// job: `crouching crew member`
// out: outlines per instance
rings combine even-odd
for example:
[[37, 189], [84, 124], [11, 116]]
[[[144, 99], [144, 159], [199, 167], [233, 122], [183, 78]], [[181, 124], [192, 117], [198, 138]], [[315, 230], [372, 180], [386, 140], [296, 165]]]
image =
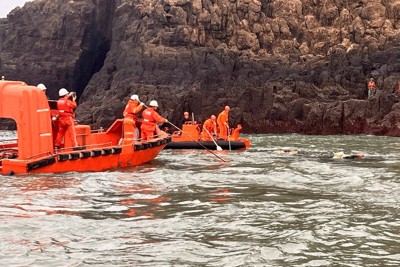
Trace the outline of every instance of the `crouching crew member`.
[[217, 135], [216, 116], [214, 115], [210, 115], [212, 116], [203, 123], [202, 138], [203, 141], [212, 141], [212, 135]]

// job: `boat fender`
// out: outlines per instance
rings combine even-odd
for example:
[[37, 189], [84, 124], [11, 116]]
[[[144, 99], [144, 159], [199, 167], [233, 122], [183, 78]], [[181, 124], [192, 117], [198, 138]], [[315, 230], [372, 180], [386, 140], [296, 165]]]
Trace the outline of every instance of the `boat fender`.
[[74, 160], [79, 159], [80, 155], [80, 153], [70, 153], [69, 155], [69, 159], [72, 160]]
[[51, 157], [49, 158], [43, 159], [35, 162], [29, 163], [27, 165], [27, 171], [29, 171], [43, 167], [48, 166], [46, 165], [54, 164], [56, 162], [55, 157]]
[[154, 142], [150, 142], [150, 147], [157, 147], [158, 145], [158, 141], [152, 141]]
[[102, 155], [107, 156], [105, 155], [110, 155], [111, 153], [111, 149], [107, 148], [109, 149], [102, 149]]
[[122, 152], [122, 148], [120, 147], [115, 147], [113, 148], [112, 149], [112, 154], [120, 154]]
[[91, 153], [92, 158], [93, 157], [97, 157], [101, 155], [102, 151], [100, 150], [92, 150]]
[[81, 158], [85, 159], [83, 158], [89, 158], [91, 156], [91, 152], [89, 151], [83, 151], [81, 152], [80, 153], [80, 158], [83, 159]]
[[69, 160], [69, 155], [67, 154], [59, 154], [58, 157], [58, 161], [60, 162], [64, 161]]
[[143, 149], [143, 148], [142, 144], [135, 144], [134, 147], [134, 151], [138, 151]]
[[151, 147], [151, 143], [143, 143], [143, 149], [147, 149]]

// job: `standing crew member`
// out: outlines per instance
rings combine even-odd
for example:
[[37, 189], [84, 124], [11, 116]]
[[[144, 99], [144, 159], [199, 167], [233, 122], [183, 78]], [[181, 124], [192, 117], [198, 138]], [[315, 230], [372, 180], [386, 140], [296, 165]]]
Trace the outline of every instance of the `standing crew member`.
[[370, 78], [370, 81], [368, 83], [368, 98], [373, 97], [376, 93], [376, 85], [373, 78]]
[[210, 115], [212, 116], [203, 123], [202, 138], [203, 141], [212, 141], [211, 136], [213, 135], [217, 135], [216, 116], [214, 115]]
[[162, 123], [167, 122], [169, 121], [165, 118], [164, 118], [157, 113], [158, 104], [156, 100], [151, 100], [153, 101], [150, 101], [149, 107], [142, 112], [143, 122], [142, 120], [141, 131], [141, 139], [145, 141], [154, 138], [154, 131], [155, 133], [157, 127], [156, 123]]
[[[56, 140], [55, 141], [55, 147], [58, 148], [61, 146], [61, 142], [66, 133], [70, 139], [73, 147], [78, 146], [75, 129], [74, 124], [75, 126], [74, 119], [75, 116], [74, 111], [77, 107], [76, 100], [76, 94], [73, 92], [68, 92], [65, 88], [59, 89], [59, 94], [60, 98], [57, 102], [57, 106], [59, 113], [59, 126]], [[65, 145], [65, 139], [64, 142]]]
[[138, 118], [137, 115], [142, 109], [144, 104], [139, 101], [139, 99], [138, 95], [132, 95], [129, 100], [127, 104], [123, 113], [124, 118], [123, 123], [123, 127], [124, 133], [123, 140], [124, 138], [123, 144], [132, 144], [134, 140], [138, 140], [139, 138], [139, 131], [137, 127], [136, 128], [136, 123]]
[[230, 108], [229, 106], [225, 106], [224, 111], [223, 111], [218, 115], [217, 122], [219, 129], [219, 138], [222, 139], [226, 140], [228, 137], [228, 128], [229, 130], [228, 120]]
[[37, 89], [38, 88], [43, 91], [43, 92], [46, 96], [47, 99], [47, 94], [46, 93], [47, 87], [43, 84], [41, 83], [37, 85]]

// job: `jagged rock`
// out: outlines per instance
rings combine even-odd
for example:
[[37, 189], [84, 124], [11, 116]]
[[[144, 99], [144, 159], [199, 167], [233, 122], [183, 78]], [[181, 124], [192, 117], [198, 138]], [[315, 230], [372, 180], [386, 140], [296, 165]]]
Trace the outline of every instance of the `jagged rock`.
[[[121, 118], [126, 99], [132, 93], [138, 94], [143, 102], [158, 99], [163, 115], [174, 122], [179, 121], [184, 110], [194, 114], [200, 122], [212, 114], [218, 114], [226, 104], [231, 106], [231, 126], [242, 123], [246, 132], [296, 132], [312, 134], [355, 134], [368, 133], [397, 135], [400, 131], [398, 120], [400, 116], [399, 98], [393, 90], [400, 79], [400, 50], [398, 46], [400, 39], [400, 1], [345, 1], [325, 0], [322, 6], [321, 1], [299, 0], [141, 0], [84, 0], [76, 1], [36, 0], [10, 13], [8, 18], [0, 21], [0, 73], [10, 79], [23, 80], [30, 84], [46, 83], [51, 98], [57, 98], [57, 90], [62, 87], [77, 91], [79, 96], [78, 118], [83, 122], [106, 127], [116, 118]], [[367, 99], [366, 81], [374, 76], [378, 87], [378, 93], [373, 99]]]

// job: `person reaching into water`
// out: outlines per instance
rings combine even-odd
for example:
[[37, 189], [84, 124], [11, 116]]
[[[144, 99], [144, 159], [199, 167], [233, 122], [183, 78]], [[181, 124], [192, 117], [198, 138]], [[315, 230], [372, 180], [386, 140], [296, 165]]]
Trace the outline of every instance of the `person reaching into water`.
[[203, 123], [202, 138], [203, 141], [212, 141], [212, 137], [213, 135], [215, 136], [217, 135], [216, 116], [214, 115], [210, 115], [212, 116]]
[[145, 141], [149, 140], [154, 138], [154, 133], [157, 129], [157, 124], [155, 123], [162, 123], [167, 122], [169, 121], [165, 118], [164, 118], [157, 113], [158, 105], [157, 100], [153, 100], [149, 102], [149, 107], [142, 112], [142, 115], [143, 119], [141, 127], [141, 139]]

